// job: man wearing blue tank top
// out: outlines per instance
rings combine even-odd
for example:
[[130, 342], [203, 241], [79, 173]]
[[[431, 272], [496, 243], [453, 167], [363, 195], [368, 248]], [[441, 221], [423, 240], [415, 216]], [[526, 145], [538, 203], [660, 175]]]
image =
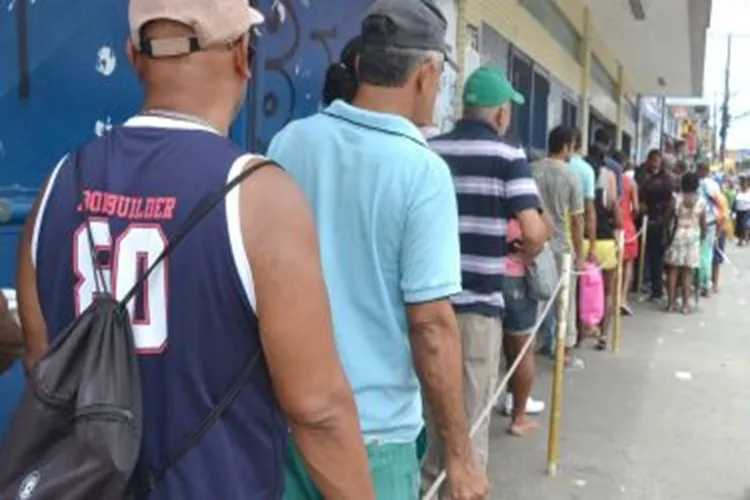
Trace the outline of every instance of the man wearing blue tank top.
[[[281, 168], [263, 168], [229, 194], [191, 232], [147, 280], [145, 286], [128, 305], [140, 360], [143, 401], [142, 465], [150, 469], [159, 464], [215, 407], [249, 358], [261, 351], [261, 361], [236, 399], [187, 454], [172, 467], [148, 496], [149, 500], [280, 499], [284, 491], [283, 463], [290, 431], [325, 498], [374, 499], [352, 392], [337, 358], [313, 220], [302, 194]], [[227, 139], [228, 130], [246, 95], [253, 54], [250, 31], [263, 17], [243, 0], [131, 0], [129, 56], [146, 90], [144, 111], [76, 153], [83, 180], [74, 175], [73, 161], [65, 156], [54, 170], [33, 209], [22, 238], [18, 286], [20, 313], [28, 347], [25, 360], [28, 367], [42, 356], [50, 343], [92, 301], [95, 285], [93, 258], [104, 271], [108, 287], [119, 300], [152, 263], [200, 202], [264, 159], [241, 151]], [[86, 218], [90, 222], [93, 244], [87, 243]]]

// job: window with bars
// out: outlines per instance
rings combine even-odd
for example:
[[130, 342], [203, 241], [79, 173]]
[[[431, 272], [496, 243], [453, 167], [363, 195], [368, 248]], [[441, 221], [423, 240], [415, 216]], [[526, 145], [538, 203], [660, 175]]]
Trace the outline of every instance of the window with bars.
[[578, 106], [574, 103], [568, 99], [564, 98], [562, 104], [562, 118], [561, 123], [566, 126], [573, 127], [578, 127]]
[[540, 73], [535, 71], [533, 75], [533, 84], [531, 108], [531, 147], [543, 151], [547, 151], [548, 112], [550, 87], [548, 79]]

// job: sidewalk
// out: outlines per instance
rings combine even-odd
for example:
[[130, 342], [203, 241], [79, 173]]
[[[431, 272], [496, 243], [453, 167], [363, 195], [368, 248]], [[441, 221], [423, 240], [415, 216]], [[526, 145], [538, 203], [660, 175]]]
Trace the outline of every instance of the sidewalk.
[[[586, 347], [579, 352], [587, 364], [586, 370], [567, 373], [563, 398], [559, 476], [551, 479], [545, 473], [549, 412], [539, 417], [544, 429], [532, 437], [521, 439], [506, 436], [507, 419], [493, 414], [490, 469], [493, 499], [514, 500], [621, 500], [750, 500], [750, 292], [750, 250], [732, 248], [727, 252], [743, 276], [738, 276], [729, 264], [723, 267], [723, 288], [719, 295], [701, 302], [701, 310], [690, 316], [663, 313], [650, 304], [639, 305], [635, 317], [624, 317], [621, 353], [600, 353]], [[533, 394], [549, 402], [552, 363], [538, 358], [538, 380]]]

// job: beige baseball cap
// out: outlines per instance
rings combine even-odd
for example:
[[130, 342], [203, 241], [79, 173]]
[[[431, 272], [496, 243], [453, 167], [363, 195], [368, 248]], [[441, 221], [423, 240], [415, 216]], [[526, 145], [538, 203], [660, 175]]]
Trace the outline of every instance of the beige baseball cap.
[[[264, 17], [260, 12], [249, 5], [248, 0], [129, 0], [129, 21], [132, 40], [137, 50], [153, 58], [178, 57], [219, 45], [232, 42], [249, 32], [251, 28], [264, 22]], [[141, 27], [154, 20], [167, 20], [177, 22], [188, 26], [194, 30], [195, 36], [147, 40], [141, 40]]]

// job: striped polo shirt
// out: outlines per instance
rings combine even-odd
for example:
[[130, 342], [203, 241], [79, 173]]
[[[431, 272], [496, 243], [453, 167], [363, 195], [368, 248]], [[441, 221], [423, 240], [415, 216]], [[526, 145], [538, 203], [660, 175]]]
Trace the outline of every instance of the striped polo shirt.
[[451, 169], [457, 195], [461, 252], [463, 291], [452, 299], [457, 312], [468, 312], [495, 317], [502, 317], [504, 312], [502, 288], [506, 267], [507, 245], [507, 221], [519, 212], [529, 209], [539, 209], [539, 199], [537, 186], [534, 180], [524, 151], [498, 136], [496, 132], [489, 124], [476, 120], [462, 119], [450, 133], [436, 137], [429, 142], [433, 150], [443, 157]]

